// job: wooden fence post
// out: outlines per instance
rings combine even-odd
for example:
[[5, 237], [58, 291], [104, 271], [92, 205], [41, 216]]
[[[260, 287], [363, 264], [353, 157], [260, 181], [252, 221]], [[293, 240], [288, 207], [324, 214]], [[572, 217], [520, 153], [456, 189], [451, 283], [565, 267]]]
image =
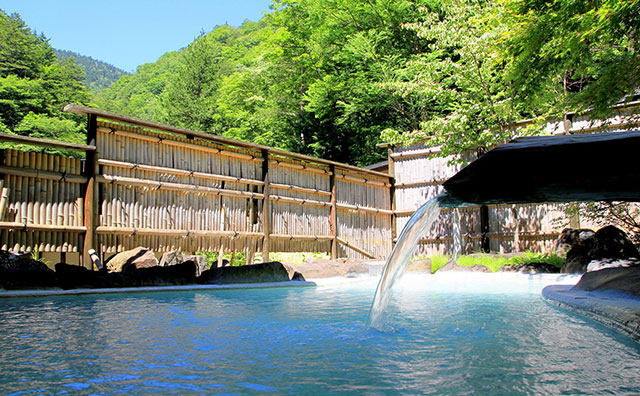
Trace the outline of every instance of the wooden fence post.
[[490, 240], [488, 235], [489, 231], [489, 217], [488, 206], [482, 205], [480, 208], [480, 216], [481, 238], [481, 250], [485, 253], [490, 253]]
[[[85, 164], [83, 172], [85, 177], [87, 177], [87, 182], [84, 187], [84, 217], [83, 221], [86, 231], [83, 246], [83, 265], [89, 269], [93, 269], [92, 261], [88, 252], [91, 249], [95, 249], [100, 254], [99, 246], [96, 245], [96, 236], [95, 231], [96, 227], [97, 203], [95, 199], [96, 189], [97, 151], [91, 150], [87, 150], [86, 155]], [[97, 132], [97, 116], [94, 114], [89, 114], [87, 128], [87, 145], [96, 146]]]
[[330, 221], [330, 229], [332, 237], [331, 244], [331, 251], [330, 253], [332, 261], [338, 258], [338, 242], [337, 219], [337, 204], [335, 176], [335, 167], [332, 163], [330, 166], [330, 190], [331, 194]]
[[263, 160], [262, 165], [263, 183], [264, 181], [263, 192], [263, 231], [264, 235], [262, 248], [263, 262], [269, 262], [269, 249], [271, 229], [270, 215], [271, 215], [269, 196], [269, 154], [268, 150], [262, 150], [262, 154]]
[[395, 245], [397, 236], [396, 215], [396, 199], [395, 194], [396, 190], [395, 185], [396, 178], [395, 171], [395, 164], [394, 160], [392, 156], [393, 152], [393, 146], [388, 147], [388, 172], [390, 176], [390, 194], [392, 215], [391, 216], [391, 231], [392, 249]]

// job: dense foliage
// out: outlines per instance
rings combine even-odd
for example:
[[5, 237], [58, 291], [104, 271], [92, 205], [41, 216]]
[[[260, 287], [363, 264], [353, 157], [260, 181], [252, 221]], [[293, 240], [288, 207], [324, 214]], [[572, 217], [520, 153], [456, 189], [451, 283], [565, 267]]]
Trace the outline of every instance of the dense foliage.
[[108, 87], [118, 80], [121, 77], [128, 74], [127, 72], [114, 66], [102, 61], [96, 60], [90, 57], [81, 55], [71, 51], [54, 49], [55, 54], [59, 60], [65, 60], [72, 57], [74, 61], [83, 71], [85, 76], [85, 84], [88, 89], [96, 92]]
[[45, 37], [36, 35], [28, 28], [18, 15], [8, 15], [0, 10], [0, 131], [28, 136], [57, 139], [80, 143], [84, 143], [83, 126], [85, 122], [84, 117], [70, 115], [62, 112], [62, 107], [68, 103], [87, 103], [89, 95], [84, 85], [84, 76], [76, 64], [69, 60], [58, 61], [53, 50], [48, 43]]
[[[588, 109], [599, 116], [609, 113], [611, 104], [634, 97], [640, 83], [640, 58], [638, 54], [640, 23], [640, 2], [623, 0], [558, 1], [554, 0], [273, 0], [272, 11], [258, 22], [246, 22], [238, 28], [225, 25], [197, 37], [187, 48], [163, 55], [157, 62], [139, 66], [135, 74], [122, 76], [114, 85], [100, 91], [93, 100], [97, 107], [143, 118], [363, 166], [385, 158], [385, 150], [375, 146], [380, 142], [409, 143], [428, 140], [443, 147], [443, 155], [490, 146], [519, 134], [541, 132], [535, 124], [526, 131], [514, 129], [514, 122], [524, 119], [542, 120]], [[57, 61], [45, 37], [34, 35], [18, 17], [1, 14], [0, 41], [0, 128], [20, 133], [69, 138], [77, 134], [59, 110], [67, 102], [87, 103], [88, 98], [78, 66], [69, 61]], [[62, 121], [49, 124], [45, 121], [52, 118]]]

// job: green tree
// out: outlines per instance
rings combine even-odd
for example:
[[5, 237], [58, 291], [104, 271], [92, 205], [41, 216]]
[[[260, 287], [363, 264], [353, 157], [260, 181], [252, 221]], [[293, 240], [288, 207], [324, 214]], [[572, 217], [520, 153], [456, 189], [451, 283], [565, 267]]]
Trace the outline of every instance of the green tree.
[[566, 112], [593, 109], [592, 117], [605, 116], [611, 113], [610, 106], [636, 91], [640, 85], [640, 58], [638, 46], [640, 42], [640, 2], [625, 0], [564, 1], [559, 0], [505, 0], [505, 8], [502, 17], [510, 27], [501, 41], [508, 74], [514, 92], [520, 101], [535, 103], [535, 115], [543, 116], [562, 117]]
[[[58, 61], [55, 56], [45, 37], [34, 35], [17, 14], [9, 16], [0, 10], [0, 118], [5, 129], [24, 135], [45, 136], [52, 138], [78, 142], [82, 140], [83, 117], [62, 112], [62, 107], [68, 103], [87, 103], [89, 97], [83, 82], [84, 77], [82, 72], [72, 60]], [[51, 127], [45, 127], [48, 122]]]
[[4, 11], [0, 10], [0, 76], [15, 75], [24, 78], [34, 78], [39, 76], [42, 65], [50, 64], [55, 61], [55, 56], [45, 37], [41, 35], [35, 36], [22, 20], [18, 14], [7, 15]]

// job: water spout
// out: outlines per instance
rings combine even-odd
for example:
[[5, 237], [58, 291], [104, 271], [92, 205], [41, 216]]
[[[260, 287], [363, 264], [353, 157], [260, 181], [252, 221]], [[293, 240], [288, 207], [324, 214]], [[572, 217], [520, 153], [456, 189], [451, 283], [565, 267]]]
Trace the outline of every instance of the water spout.
[[443, 194], [431, 199], [421, 206], [410, 218], [408, 222], [403, 229], [395, 246], [384, 267], [383, 272], [376, 291], [369, 316], [369, 326], [379, 329], [382, 319], [382, 315], [389, 302], [392, 288], [397, 279], [401, 276], [417, 246], [419, 240], [431, 226], [438, 216], [440, 212], [441, 206], [440, 202], [447, 196]]

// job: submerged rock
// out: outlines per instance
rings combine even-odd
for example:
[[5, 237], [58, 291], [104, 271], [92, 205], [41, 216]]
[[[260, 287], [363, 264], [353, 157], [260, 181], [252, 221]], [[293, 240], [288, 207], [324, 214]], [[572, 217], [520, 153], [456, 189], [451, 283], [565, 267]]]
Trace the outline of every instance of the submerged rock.
[[231, 266], [214, 268], [204, 271], [197, 281], [203, 284], [233, 284], [256, 283], [279, 282], [286, 282], [290, 280], [289, 273], [283, 264], [279, 262], [264, 263], [239, 266]]
[[33, 259], [30, 252], [16, 253], [0, 250], [0, 287], [7, 289], [29, 289], [58, 287], [57, 280], [54, 271], [49, 268], [43, 262]]

